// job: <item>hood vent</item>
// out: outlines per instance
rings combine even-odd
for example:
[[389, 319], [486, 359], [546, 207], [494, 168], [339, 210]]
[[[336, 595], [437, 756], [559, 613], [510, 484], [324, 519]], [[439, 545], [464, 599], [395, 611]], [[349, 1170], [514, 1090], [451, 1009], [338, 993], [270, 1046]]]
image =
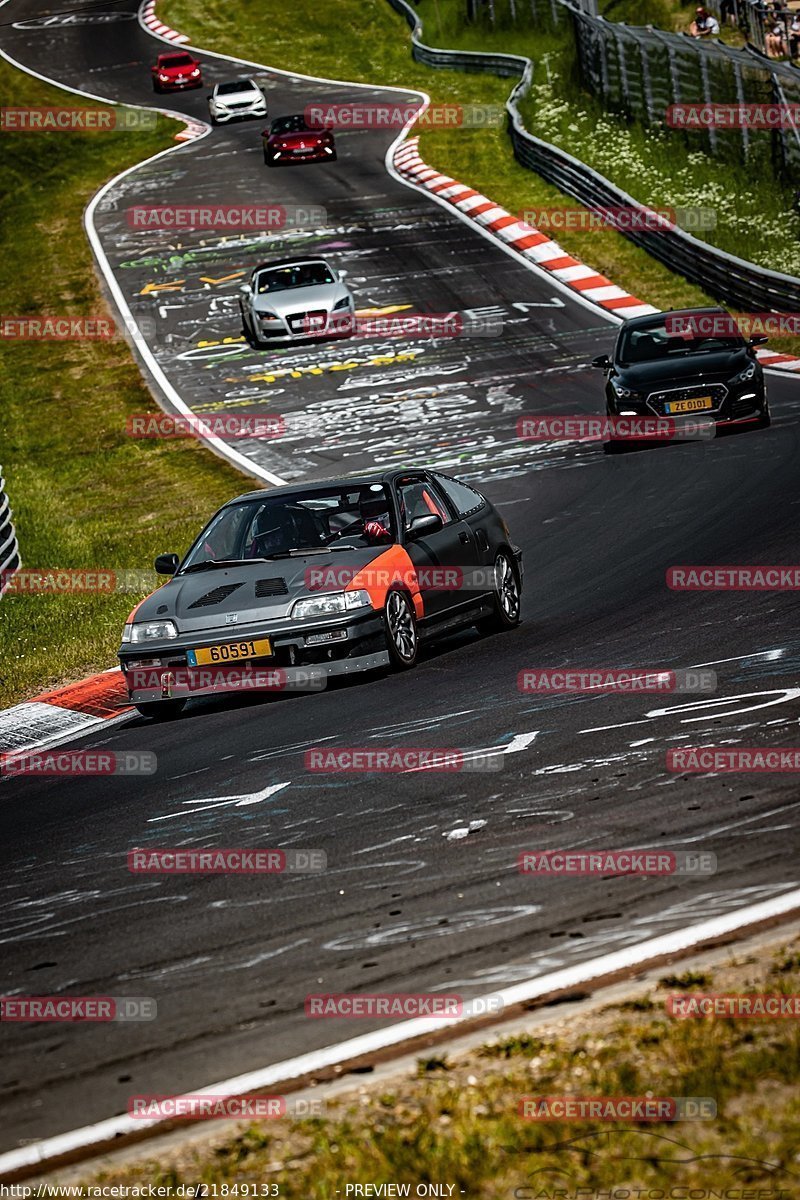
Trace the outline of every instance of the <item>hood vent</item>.
[[215, 606], [220, 604], [224, 601], [235, 591], [243, 585], [239, 583], [222, 585], [205, 594], [188, 606], [189, 610]]
[[265, 579], [257, 580], [255, 586], [255, 592], [256, 598], [261, 598], [286, 595], [288, 591], [285, 579], [280, 577], [274, 577]]

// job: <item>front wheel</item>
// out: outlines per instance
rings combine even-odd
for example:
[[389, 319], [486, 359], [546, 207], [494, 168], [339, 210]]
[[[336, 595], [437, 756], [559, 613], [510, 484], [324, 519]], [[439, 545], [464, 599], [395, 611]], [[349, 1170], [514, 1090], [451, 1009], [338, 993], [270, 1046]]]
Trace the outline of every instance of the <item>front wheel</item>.
[[187, 702], [183, 699], [170, 700], [136, 703], [134, 706], [141, 715], [156, 721], [169, 720], [179, 715]]
[[392, 667], [397, 670], [411, 669], [416, 663], [418, 654], [419, 640], [415, 613], [411, 600], [405, 592], [394, 590], [387, 595], [384, 611], [384, 623], [387, 649]]
[[770, 426], [771, 422], [771, 415], [768, 403], [765, 401], [763, 409], [757, 427], [760, 428], [766, 428]]
[[521, 618], [521, 609], [520, 588], [513, 562], [509, 553], [502, 549], [496, 555], [493, 568], [494, 586], [492, 596], [493, 614], [477, 623], [480, 631], [488, 633], [500, 632], [514, 628], [519, 625]]

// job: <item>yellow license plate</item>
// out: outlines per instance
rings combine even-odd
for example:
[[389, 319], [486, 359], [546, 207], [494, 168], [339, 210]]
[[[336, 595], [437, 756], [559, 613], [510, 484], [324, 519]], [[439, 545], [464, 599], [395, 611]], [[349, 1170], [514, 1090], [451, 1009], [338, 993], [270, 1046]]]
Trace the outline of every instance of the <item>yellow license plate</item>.
[[700, 411], [709, 409], [713, 407], [713, 401], [711, 396], [700, 397], [672, 402], [668, 402], [665, 406], [666, 414], [686, 413]]
[[270, 639], [253, 640], [240, 641], [219, 645], [199, 648], [187, 652], [187, 661], [190, 666], [225, 663], [253, 658], [272, 656], [272, 648]]

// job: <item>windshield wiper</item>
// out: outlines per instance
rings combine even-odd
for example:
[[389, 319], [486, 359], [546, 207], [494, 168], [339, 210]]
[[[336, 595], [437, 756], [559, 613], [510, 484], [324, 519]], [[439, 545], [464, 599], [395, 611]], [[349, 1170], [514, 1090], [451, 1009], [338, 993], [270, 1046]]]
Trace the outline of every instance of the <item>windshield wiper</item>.
[[257, 558], [239, 559], [207, 560], [189, 566], [179, 573], [184, 574], [202, 571], [219, 567], [225, 567], [235, 565], [245, 565], [251, 563], [268, 561], [263, 557], [255, 557]]

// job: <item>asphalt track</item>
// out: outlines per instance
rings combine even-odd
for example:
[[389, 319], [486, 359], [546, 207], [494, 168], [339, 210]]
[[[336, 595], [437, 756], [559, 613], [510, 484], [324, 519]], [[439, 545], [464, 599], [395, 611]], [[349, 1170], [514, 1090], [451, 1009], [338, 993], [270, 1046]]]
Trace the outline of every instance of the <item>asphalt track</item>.
[[[256, 123], [218, 131], [128, 176], [97, 211], [96, 224], [135, 313], [155, 315], [149, 282], [185, 281], [154, 321], [153, 347], [164, 370], [193, 409], [212, 412], [246, 400], [256, 410], [309, 415], [310, 429], [291, 442], [238, 446], [284, 478], [313, 478], [385, 463], [426, 461], [479, 481], [506, 516], [525, 554], [524, 625], [515, 633], [486, 640], [465, 633], [431, 650], [411, 675], [368, 677], [307, 697], [197, 701], [176, 721], [156, 728], [137, 718], [82, 740], [82, 746], [156, 751], [159, 772], [144, 778], [3, 781], [0, 826], [4, 862], [0, 916], [3, 994], [151, 996], [158, 1001], [158, 1020], [133, 1024], [1, 1026], [0, 1150], [125, 1111], [130, 1094], [181, 1092], [366, 1031], [370, 1021], [309, 1021], [302, 1006], [308, 992], [452, 990], [476, 994], [636, 943], [797, 887], [797, 787], [792, 775], [684, 777], [665, 770], [665, 751], [680, 745], [796, 746], [800, 705], [800, 651], [792, 593], [677, 593], [665, 588], [665, 569], [679, 563], [794, 563], [799, 500], [797, 382], [771, 375], [772, 429], [606, 459], [598, 445], [536, 446], [515, 439], [519, 414], [599, 410], [600, 380], [585, 364], [610, 345], [614, 327], [384, 171], [387, 136], [343, 135], [338, 163], [264, 174]], [[333, 218], [310, 244], [347, 269], [360, 307], [406, 304], [431, 311], [500, 307], [507, 321], [502, 338], [412, 344], [416, 359], [281, 379], [277, 388], [251, 377], [313, 353], [258, 354], [238, 345], [224, 361], [195, 355], [199, 343], [237, 336], [234, 286], [203, 285], [265, 257], [263, 245], [212, 247], [208, 262], [169, 261], [198, 245], [132, 234], [123, 211], [132, 201], [261, 200], [265, 186], [271, 199], [324, 205]], [[162, 46], [131, 19], [105, 24], [33, 25], [48, 10], [31, 0], [12, 0], [0, 10], [1, 47], [26, 66], [69, 85], [126, 102], [151, 103], [149, 65]], [[316, 876], [134, 877], [125, 865], [131, 846], [299, 846], [326, 850], [329, 870]], [[516, 856], [524, 849], [617, 846], [711, 850], [719, 862], [714, 877], [543, 879], [518, 874]], [[719, 679], [716, 695], [539, 697], [517, 692], [522, 667], [568, 665], [672, 667], [711, 664]], [[456, 774], [316, 775], [304, 771], [303, 750], [314, 745], [493, 748], [502, 770]], [[265, 72], [273, 115], [348, 90]], [[202, 117], [204, 92], [164, 98], [168, 107]], [[209, 58], [209, 81], [240, 72]], [[472, 822], [486, 822], [457, 841], [446, 835]]]

